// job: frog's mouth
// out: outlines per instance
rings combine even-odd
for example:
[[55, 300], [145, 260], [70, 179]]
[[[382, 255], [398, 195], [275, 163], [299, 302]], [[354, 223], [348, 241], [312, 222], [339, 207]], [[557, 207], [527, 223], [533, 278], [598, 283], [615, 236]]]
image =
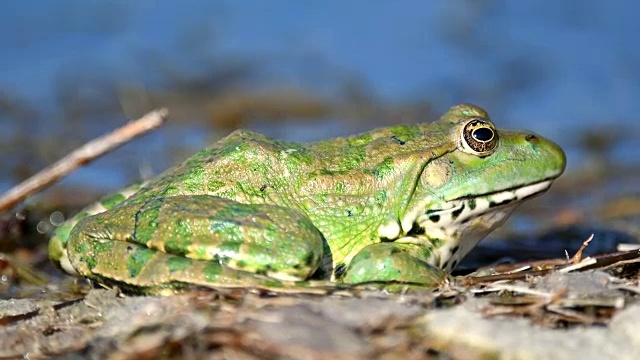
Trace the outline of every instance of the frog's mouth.
[[460, 223], [496, 209], [514, 203], [519, 203], [544, 192], [550, 187], [552, 180], [546, 180], [540, 182], [524, 186], [511, 188], [494, 192], [477, 195], [460, 197], [447, 202], [450, 207], [435, 209], [430, 209], [415, 219], [415, 222], [421, 227], [427, 227], [431, 224], [436, 224], [441, 226], [445, 224]]
[[451, 271], [472, 248], [491, 231], [501, 225], [521, 202], [542, 193], [550, 187], [552, 180], [545, 180], [537, 183], [474, 196], [466, 196], [447, 201], [448, 207], [428, 210], [413, 219], [411, 229], [404, 238], [398, 239], [399, 242], [427, 242], [433, 250], [429, 263], [442, 268], [446, 271]]

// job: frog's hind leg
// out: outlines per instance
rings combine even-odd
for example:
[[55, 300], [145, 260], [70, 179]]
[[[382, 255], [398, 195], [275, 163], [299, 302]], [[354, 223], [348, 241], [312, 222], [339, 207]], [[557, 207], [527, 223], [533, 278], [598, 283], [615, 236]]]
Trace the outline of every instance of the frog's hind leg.
[[129, 204], [81, 221], [71, 232], [67, 249], [71, 263], [80, 274], [99, 281], [143, 289], [147, 292], [157, 292], [163, 289], [171, 289], [186, 284], [210, 286], [272, 286], [280, 280], [305, 280], [319, 267], [323, 251], [324, 239], [308, 218], [295, 210], [278, 206], [259, 204], [242, 204], [226, 199], [204, 195], [152, 199], [143, 204]]
[[60, 226], [54, 232], [49, 242], [48, 252], [52, 263], [67, 272], [72, 274], [76, 272], [70, 263], [66, 252], [67, 244], [71, 231], [79, 221], [87, 217], [101, 213], [111, 209], [119, 205], [129, 197], [140, 189], [146, 183], [142, 182], [138, 182], [130, 185], [113, 194], [109, 195], [90, 205], [84, 208], [74, 216], [68, 219]]

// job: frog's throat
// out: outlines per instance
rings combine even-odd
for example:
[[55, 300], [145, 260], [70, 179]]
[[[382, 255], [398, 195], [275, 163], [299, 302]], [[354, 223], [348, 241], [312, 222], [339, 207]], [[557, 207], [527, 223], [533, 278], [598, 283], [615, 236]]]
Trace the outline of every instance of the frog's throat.
[[432, 209], [416, 214], [407, 214], [402, 220], [403, 235], [398, 234], [396, 242], [421, 244], [432, 250], [428, 263], [448, 271], [452, 270], [469, 251], [492, 230], [500, 226], [508, 217], [513, 210], [524, 200], [544, 192], [550, 187], [552, 180], [547, 180], [521, 187], [470, 197], [462, 197], [446, 202], [442, 208]]

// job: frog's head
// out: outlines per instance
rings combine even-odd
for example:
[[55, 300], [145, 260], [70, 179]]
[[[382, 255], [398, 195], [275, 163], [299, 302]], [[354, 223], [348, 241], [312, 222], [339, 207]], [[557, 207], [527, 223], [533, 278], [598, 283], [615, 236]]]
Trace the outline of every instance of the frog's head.
[[521, 202], [547, 190], [555, 178], [561, 175], [565, 167], [565, 155], [559, 145], [528, 131], [497, 130], [485, 111], [475, 106], [463, 104], [452, 108], [435, 124], [446, 140], [439, 155], [427, 162], [416, 185], [414, 194], [400, 224], [408, 239], [430, 242], [436, 249], [431, 256], [431, 263], [447, 270], [453, 269], [464, 255], [492, 230], [501, 225], [515, 207]]

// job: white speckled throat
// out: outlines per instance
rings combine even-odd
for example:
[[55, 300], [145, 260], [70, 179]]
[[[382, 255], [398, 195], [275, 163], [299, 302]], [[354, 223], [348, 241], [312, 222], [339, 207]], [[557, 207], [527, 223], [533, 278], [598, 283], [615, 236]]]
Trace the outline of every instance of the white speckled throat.
[[446, 208], [432, 209], [420, 214], [413, 219], [402, 219], [403, 224], [411, 222], [413, 226], [406, 236], [397, 240], [398, 242], [415, 243], [427, 243], [435, 249], [428, 262], [449, 272], [455, 268], [463, 257], [483, 238], [491, 231], [501, 225], [521, 202], [545, 191], [550, 187], [552, 180], [547, 180], [533, 184], [494, 193], [456, 199], [448, 202]]

